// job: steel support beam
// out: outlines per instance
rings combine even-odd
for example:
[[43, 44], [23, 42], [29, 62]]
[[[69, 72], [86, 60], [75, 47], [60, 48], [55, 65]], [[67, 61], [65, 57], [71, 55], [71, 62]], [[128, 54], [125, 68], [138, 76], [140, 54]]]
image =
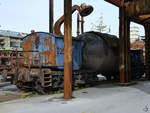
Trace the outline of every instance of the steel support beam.
[[71, 99], [72, 97], [72, 0], [64, 0], [64, 99]]
[[54, 16], [54, 4], [53, 0], [49, 0], [49, 33], [53, 33], [53, 29], [54, 19], [53, 14]]
[[145, 35], [146, 37], [145, 36], [146, 40], [145, 45], [146, 59], [146, 79], [149, 80], [150, 80], [150, 23], [148, 24], [146, 24], [144, 25], [145, 29]]
[[131, 68], [130, 70], [130, 59], [129, 55], [130, 45], [130, 35], [129, 31], [130, 33], [129, 27], [130, 29], [130, 21], [125, 12], [125, 7], [120, 7], [119, 10], [120, 22], [119, 29], [120, 45], [121, 60], [120, 65], [120, 83], [125, 83], [129, 82], [129, 81], [131, 77], [130, 74], [131, 76], [130, 72]]

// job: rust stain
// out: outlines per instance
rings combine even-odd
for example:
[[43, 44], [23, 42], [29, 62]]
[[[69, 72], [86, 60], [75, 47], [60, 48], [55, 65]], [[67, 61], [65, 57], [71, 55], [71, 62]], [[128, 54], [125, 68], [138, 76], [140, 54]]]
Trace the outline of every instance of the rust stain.
[[49, 43], [49, 37], [45, 37], [44, 40], [44, 44], [46, 47]]
[[51, 58], [52, 62], [51, 62], [54, 66], [55, 64], [55, 44], [53, 44], [53, 47], [51, 53]]
[[24, 51], [27, 51], [32, 50], [32, 45], [33, 41], [32, 43], [32, 37], [30, 35], [29, 38], [28, 36], [24, 42], [23, 47]]
[[51, 63], [52, 63], [51, 55], [52, 47], [52, 37], [49, 37], [50, 41], [49, 45], [49, 49], [48, 62]]
[[[45, 63], [45, 64], [49, 64], [50, 62], [50, 51], [48, 50], [49, 51], [45, 51], [43, 52]], [[45, 47], [49, 45], [49, 37], [45, 37], [44, 40], [44, 45]]]
[[[32, 50], [33, 46], [33, 35], [32, 35], [28, 37], [24, 40], [23, 49], [25, 51], [28, 51]], [[24, 57], [25, 55], [25, 58], [27, 61], [28, 66], [30, 67], [31, 61], [30, 61], [32, 57], [32, 53], [30, 52], [24, 52], [23, 55]]]
[[50, 64], [55, 65], [55, 54], [54, 49], [55, 51], [54, 47], [55, 49], [55, 44], [52, 44], [52, 37], [47, 37], [49, 38], [45, 38], [44, 41], [44, 45], [49, 45], [49, 50], [43, 52], [43, 55], [45, 60], [45, 64]]
[[[40, 43], [40, 35], [36, 33], [34, 33], [29, 36], [24, 40], [23, 49], [25, 51], [32, 51], [34, 49], [33, 46], [35, 43], [35, 47], [37, 50]], [[23, 56], [25, 56], [24, 59], [24, 64], [27, 64], [29, 68], [30, 68], [30, 67], [32, 63], [33, 58], [32, 53], [33, 52], [23, 52]]]
[[[48, 65], [55, 65], [55, 44], [52, 44], [52, 38], [51, 36], [49, 37], [44, 37], [44, 47], [48, 47], [50, 48], [42, 53], [44, 58], [44, 63]], [[23, 47], [24, 51], [29, 51], [33, 50], [33, 46], [35, 42], [36, 48], [37, 50], [40, 43], [40, 36], [36, 34], [34, 34], [30, 36], [25, 39], [24, 42]], [[26, 60], [29, 67], [30, 69], [31, 64], [31, 60], [34, 60], [32, 59], [33, 55], [32, 57], [32, 52], [24, 52], [25, 60]]]

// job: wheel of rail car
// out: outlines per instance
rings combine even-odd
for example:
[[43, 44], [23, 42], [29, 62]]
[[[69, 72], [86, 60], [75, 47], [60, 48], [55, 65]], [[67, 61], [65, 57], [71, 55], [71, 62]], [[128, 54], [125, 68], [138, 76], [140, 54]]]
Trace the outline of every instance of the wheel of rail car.
[[44, 88], [42, 87], [40, 79], [37, 79], [35, 82], [35, 90], [40, 93], [43, 94], [45, 94]]
[[17, 82], [16, 85], [18, 89], [21, 89], [22, 88], [22, 84], [19, 82]]
[[18, 81], [17, 81], [16, 85], [18, 89], [25, 90], [23, 83], [24, 82]]
[[8, 71], [7, 70], [3, 70], [1, 74], [2, 74], [3, 80], [5, 83], [7, 81], [7, 77]]

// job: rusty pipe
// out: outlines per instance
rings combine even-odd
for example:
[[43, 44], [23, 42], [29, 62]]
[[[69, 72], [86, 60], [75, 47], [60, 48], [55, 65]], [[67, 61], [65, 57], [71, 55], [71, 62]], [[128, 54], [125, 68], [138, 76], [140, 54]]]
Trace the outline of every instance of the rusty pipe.
[[84, 17], [81, 17], [81, 33], [85, 32], [84, 31]]
[[[93, 11], [93, 7], [91, 5], [87, 5], [83, 4], [81, 6], [75, 5], [72, 7], [72, 14], [77, 10], [80, 14], [82, 17], [87, 16]], [[56, 22], [54, 26], [54, 34], [58, 35], [62, 35], [61, 30], [60, 30], [62, 23], [63, 25], [64, 19], [64, 15], [60, 17]]]
[[77, 37], [80, 33], [80, 14], [78, 12], [77, 17]]
[[[80, 13], [77, 13], [77, 35], [78, 37], [80, 33], [80, 25], [81, 26], [81, 34], [84, 32], [84, 17], [81, 17], [81, 20], [80, 19]], [[80, 24], [81, 21], [81, 24], [81, 25]]]

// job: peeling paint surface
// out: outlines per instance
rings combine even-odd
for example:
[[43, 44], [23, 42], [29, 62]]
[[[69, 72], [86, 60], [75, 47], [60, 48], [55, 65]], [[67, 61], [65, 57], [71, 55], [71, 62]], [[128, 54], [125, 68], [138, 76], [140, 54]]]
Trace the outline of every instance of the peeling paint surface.
[[[31, 51], [29, 52], [24, 52], [24, 54], [26, 65], [28, 65], [30, 67], [31, 65], [35, 65], [35, 64], [43, 66], [54, 66], [58, 68], [59, 69], [63, 69], [64, 67], [64, 41], [63, 37], [55, 36], [52, 34], [42, 32], [38, 32], [36, 33], [32, 33], [25, 37], [23, 41], [23, 51]], [[79, 40], [73, 40], [72, 45], [73, 63], [73, 69], [76, 70], [80, 68], [82, 63], [82, 42]], [[34, 63], [37, 62], [39, 63]]]

